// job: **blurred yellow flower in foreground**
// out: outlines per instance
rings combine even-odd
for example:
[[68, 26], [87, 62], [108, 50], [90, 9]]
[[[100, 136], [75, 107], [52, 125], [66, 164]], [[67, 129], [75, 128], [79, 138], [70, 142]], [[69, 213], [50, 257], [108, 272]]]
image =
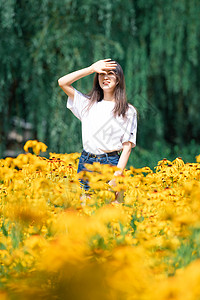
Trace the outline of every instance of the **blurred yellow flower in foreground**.
[[[64, 154], [50, 153], [48, 158], [37, 156], [42, 151], [46, 151], [47, 145], [34, 140], [26, 143], [24, 147], [25, 152], [31, 147], [36, 155], [30, 153], [22, 154], [15, 158], [0, 159], [0, 257], [1, 263], [0, 298], [21, 300], [34, 299], [74, 299], [83, 300], [87, 299], [104, 300], [200, 300], [200, 250], [200, 172], [199, 155], [196, 163], [186, 163], [179, 157], [172, 161], [161, 159], [153, 171], [147, 167], [139, 169], [131, 167], [115, 178], [116, 185], [111, 188], [109, 183], [118, 167], [98, 164], [86, 165], [88, 170], [77, 174], [78, 160], [81, 153], [72, 153]], [[87, 193], [80, 188], [79, 178], [88, 179], [91, 188]], [[115, 201], [115, 191], [122, 191], [121, 203]]]

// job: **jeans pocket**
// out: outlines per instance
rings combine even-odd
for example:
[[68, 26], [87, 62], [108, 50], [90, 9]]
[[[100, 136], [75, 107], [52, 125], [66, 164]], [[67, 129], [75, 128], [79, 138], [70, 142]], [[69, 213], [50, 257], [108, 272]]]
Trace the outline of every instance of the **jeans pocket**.
[[78, 168], [77, 173], [81, 172], [83, 170], [87, 170], [84, 164], [87, 163], [88, 163], [88, 159], [89, 159], [87, 156], [83, 155], [81, 155], [79, 159]]
[[79, 159], [79, 163], [86, 163], [87, 162], [89, 157], [84, 155], [81, 155]]
[[113, 165], [117, 165], [119, 160], [119, 156], [107, 156], [107, 160], [109, 164]]

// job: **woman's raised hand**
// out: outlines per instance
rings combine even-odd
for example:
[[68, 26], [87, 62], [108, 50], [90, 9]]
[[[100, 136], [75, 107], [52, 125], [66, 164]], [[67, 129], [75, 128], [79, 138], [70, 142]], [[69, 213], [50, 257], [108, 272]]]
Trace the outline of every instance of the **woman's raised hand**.
[[92, 64], [91, 67], [93, 71], [98, 73], [102, 73], [106, 74], [106, 70], [108, 70], [115, 69], [117, 65], [115, 61], [112, 61], [109, 57], [109, 59], [100, 60]]

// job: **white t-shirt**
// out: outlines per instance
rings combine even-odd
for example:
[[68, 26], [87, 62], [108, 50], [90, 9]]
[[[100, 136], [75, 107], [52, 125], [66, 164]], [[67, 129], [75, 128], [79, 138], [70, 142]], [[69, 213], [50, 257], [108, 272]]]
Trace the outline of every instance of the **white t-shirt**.
[[115, 118], [112, 112], [116, 103], [110, 101], [102, 100], [93, 104], [87, 113], [85, 108], [91, 100], [80, 92], [75, 89], [74, 100], [68, 96], [67, 104], [67, 108], [71, 110], [74, 115], [82, 122], [82, 137], [83, 149], [88, 152], [95, 154], [102, 154], [106, 152], [119, 151], [123, 149], [123, 143], [130, 141], [132, 144], [132, 148], [136, 146], [137, 118], [137, 113], [133, 106], [129, 105], [129, 109], [127, 115], [127, 120], [124, 120], [122, 116]]

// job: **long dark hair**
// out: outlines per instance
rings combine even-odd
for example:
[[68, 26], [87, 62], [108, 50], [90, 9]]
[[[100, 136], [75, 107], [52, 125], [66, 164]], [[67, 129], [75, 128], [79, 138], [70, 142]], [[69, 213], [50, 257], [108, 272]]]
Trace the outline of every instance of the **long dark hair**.
[[[117, 83], [115, 89], [115, 105], [113, 111], [113, 113], [114, 117], [123, 115], [121, 116], [126, 119], [126, 114], [128, 110], [130, 104], [127, 102], [126, 93], [125, 80], [123, 71], [120, 65], [117, 61], [114, 62], [117, 64], [116, 69], [111, 70], [116, 74], [116, 81]], [[93, 86], [91, 92], [87, 94], [87, 95], [90, 100], [90, 101], [87, 107], [87, 112], [95, 102], [98, 102], [102, 100], [104, 95], [103, 92], [102, 88], [100, 87], [98, 78], [99, 74], [97, 72], [94, 77]]]

